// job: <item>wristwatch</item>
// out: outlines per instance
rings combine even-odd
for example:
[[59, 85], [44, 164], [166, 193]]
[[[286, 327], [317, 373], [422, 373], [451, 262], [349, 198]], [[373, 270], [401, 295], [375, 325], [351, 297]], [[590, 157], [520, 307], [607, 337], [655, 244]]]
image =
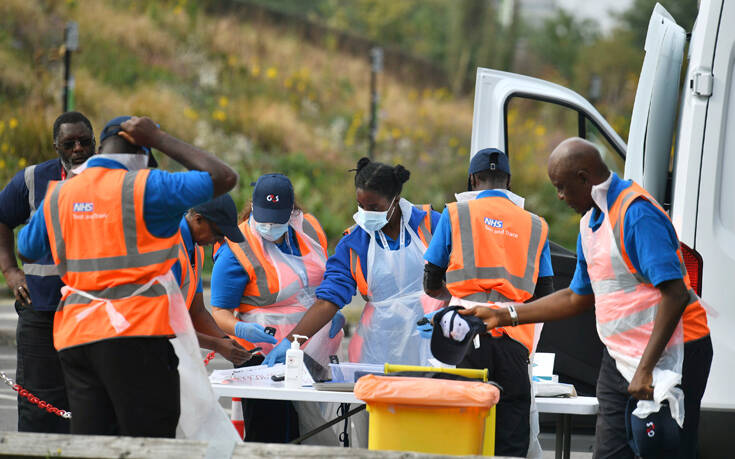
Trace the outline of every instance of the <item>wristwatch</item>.
[[519, 321], [517, 312], [513, 304], [507, 306], [509, 313], [511, 321], [511, 326], [515, 326], [519, 325]]

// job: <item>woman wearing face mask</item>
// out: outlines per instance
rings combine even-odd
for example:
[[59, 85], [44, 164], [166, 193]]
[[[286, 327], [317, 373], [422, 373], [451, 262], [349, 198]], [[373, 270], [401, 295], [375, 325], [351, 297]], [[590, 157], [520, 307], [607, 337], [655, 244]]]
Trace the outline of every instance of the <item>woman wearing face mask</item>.
[[428, 206], [417, 207], [401, 197], [402, 185], [408, 180], [410, 173], [402, 165], [391, 166], [361, 158], [357, 164], [355, 180], [357, 208], [354, 218], [357, 224], [346, 231], [336, 248], [335, 254], [329, 258], [323, 282], [316, 291], [317, 300], [289, 335], [278, 344], [266, 357], [265, 363], [272, 365], [283, 360], [295, 333], [310, 336], [325, 325], [342, 307], [350, 302], [357, 289], [367, 302], [355, 334], [351, 340], [349, 348], [349, 361], [369, 363], [427, 364], [430, 357], [429, 341], [421, 338], [416, 329], [416, 323], [424, 314], [440, 308], [443, 303], [425, 295], [422, 287], [423, 255], [440, 215]]
[[[255, 184], [252, 199], [239, 227], [246, 240], [238, 244], [228, 240], [216, 250], [211, 282], [211, 301], [215, 322], [248, 349], [259, 346], [266, 352], [270, 351], [275, 343], [288, 335], [293, 327], [315, 301], [314, 291], [323, 277], [327, 255], [327, 239], [316, 218], [295, 206], [293, 188], [289, 179], [281, 174], [267, 174], [260, 177]], [[293, 409], [290, 402], [250, 400], [245, 407], [246, 434], [249, 441], [286, 442], [298, 436]], [[321, 327], [310, 334], [311, 338], [303, 349], [306, 354], [324, 366], [328, 364], [329, 355], [336, 354], [343, 335], [342, 328], [344, 318], [336, 317], [331, 327]], [[250, 366], [262, 363], [263, 355], [257, 354], [245, 365]], [[265, 327], [275, 327], [275, 337], [265, 333]]]

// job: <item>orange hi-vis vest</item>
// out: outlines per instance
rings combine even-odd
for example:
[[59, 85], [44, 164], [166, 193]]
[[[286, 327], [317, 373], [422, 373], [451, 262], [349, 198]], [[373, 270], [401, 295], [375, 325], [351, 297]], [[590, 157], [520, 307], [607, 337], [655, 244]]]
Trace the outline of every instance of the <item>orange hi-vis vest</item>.
[[194, 244], [195, 256], [194, 264], [190, 263], [190, 258], [183, 240], [180, 240], [178, 247], [178, 259], [181, 269], [180, 281], [179, 285], [181, 289], [187, 309], [190, 309], [196, 292], [203, 266], [204, 254], [204, 248], [197, 244]]
[[[631, 204], [638, 198], [644, 198], [669, 219], [668, 215], [656, 200], [643, 188], [634, 182], [630, 186], [623, 190], [609, 209], [608, 214], [615, 246], [624, 263], [619, 263], [611, 254], [612, 247], [607, 250], [585, 250], [589, 273], [595, 295], [596, 317], [601, 338], [608, 347], [629, 345], [632, 339], [639, 344], [637, 352], [642, 353], [649, 340], [653, 327], [653, 316], [661, 298], [660, 291], [655, 287], [635, 269], [626, 251], [624, 240], [625, 229], [624, 222], [625, 214]], [[706, 313], [693, 289], [679, 248], [677, 252], [680, 262], [682, 277], [689, 294], [689, 302], [682, 315], [683, 341], [687, 342], [706, 337], [709, 333]], [[589, 227], [590, 211], [580, 222], [583, 248], [589, 247], [594, 237], [601, 237], [599, 228], [595, 233]], [[627, 330], [621, 332], [615, 327], [624, 317], [628, 322]], [[636, 322], [638, 326], [630, 328], [630, 321]]]
[[[284, 263], [275, 264], [266, 253], [257, 232], [252, 229], [247, 220], [238, 225], [246, 241], [235, 243], [227, 239], [227, 243], [234, 255], [249, 277], [249, 281], [244, 290], [237, 316], [241, 321], [259, 323], [264, 326], [270, 326], [276, 329], [275, 338], [279, 340], [288, 335], [301, 318], [310, 304], [302, 304], [298, 297], [305, 289], [315, 289], [322, 281], [327, 253], [327, 236], [314, 216], [303, 212], [303, 233], [294, 227], [295, 237], [297, 241], [301, 260], [305, 269], [307, 285], [302, 285], [303, 281]], [[253, 344], [235, 336], [231, 337], [248, 349], [254, 348]], [[265, 353], [274, 347], [267, 343], [259, 343]]]
[[[170, 336], [173, 332], [169, 324], [169, 303], [165, 288], [157, 282], [135, 296], [129, 296], [158, 276], [168, 274], [177, 256], [178, 233], [166, 238], [159, 238], [149, 232], [143, 217], [144, 195], [149, 170], [132, 171], [94, 167], [67, 181], [49, 183], [43, 209], [52, 255], [62, 280], [69, 287], [108, 301], [103, 306], [78, 292], [68, 291], [63, 295], [54, 317], [54, 346], [58, 350], [115, 337]], [[113, 317], [123, 317], [127, 323], [123, 331], [119, 331], [113, 322]]]
[[[538, 277], [541, 255], [548, 236], [548, 225], [542, 218], [519, 207], [504, 197], [489, 196], [482, 198], [447, 204], [452, 232], [452, 247], [446, 275], [446, 286], [453, 296], [474, 302], [525, 302], [533, 296]], [[492, 330], [493, 336], [500, 336], [504, 333], [525, 346], [531, 353], [534, 346], [535, 323]]]
[[[357, 285], [358, 290], [365, 301], [369, 301], [371, 296], [369, 290], [366, 276], [363, 272], [361, 262], [359, 256], [355, 250], [350, 247], [350, 272]], [[432, 238], [432, 233], [431, 216], [432, 208], [430, 204], [413, 205], [426, 213], [426, 217], [419, 223], [417, 234], [423, 243], [427, 248]], [[353, 225], [344, 231], [343, 235], [349, 234], [358, 225]]]

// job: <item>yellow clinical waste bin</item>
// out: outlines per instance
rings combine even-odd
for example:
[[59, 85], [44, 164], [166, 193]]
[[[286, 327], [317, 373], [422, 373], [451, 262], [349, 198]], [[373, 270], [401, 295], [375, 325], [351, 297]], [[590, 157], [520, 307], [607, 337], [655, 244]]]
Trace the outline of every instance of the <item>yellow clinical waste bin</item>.
[[424, 378], [367, 375], [359, 379], [354, 388], [355, 396], [366, 402], [370, 414], [368, 444], [370, 450], [391, 450], [460, 455], [494, 455], [495, 407], [499, 399], [499, 389], [490, 383]]

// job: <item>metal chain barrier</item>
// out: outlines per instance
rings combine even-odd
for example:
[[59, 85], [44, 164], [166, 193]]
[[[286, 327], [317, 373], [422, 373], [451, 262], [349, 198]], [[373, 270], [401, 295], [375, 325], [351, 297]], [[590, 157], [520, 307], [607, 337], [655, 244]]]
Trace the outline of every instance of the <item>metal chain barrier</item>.
[[[34, 404], [50, 413], [55, 414], [65, 419], [70, 419], [72, 414], [70, 411], [63, 410], [55, 407], [51, 404], [40, 399], [16, 383], [2, 371], [0, 371], [0, 379], [9, 387], [20, 394], [20, 396], [25, 397], [30, 403]], [[213, 351], [208, 354], [204, 360], [205, 367], [215, 357], [216, 353]]]
[[40, 399], [16, 383], [3, 372], [0, 371], [0, 379], [7, 385], [24, 397], [31, 403], [37, 405], [39, 408], [44, 409], [48, 412], [55, 414], [65, 419], [71, 419], [71, 412], [57, 408], [50, 404]]

